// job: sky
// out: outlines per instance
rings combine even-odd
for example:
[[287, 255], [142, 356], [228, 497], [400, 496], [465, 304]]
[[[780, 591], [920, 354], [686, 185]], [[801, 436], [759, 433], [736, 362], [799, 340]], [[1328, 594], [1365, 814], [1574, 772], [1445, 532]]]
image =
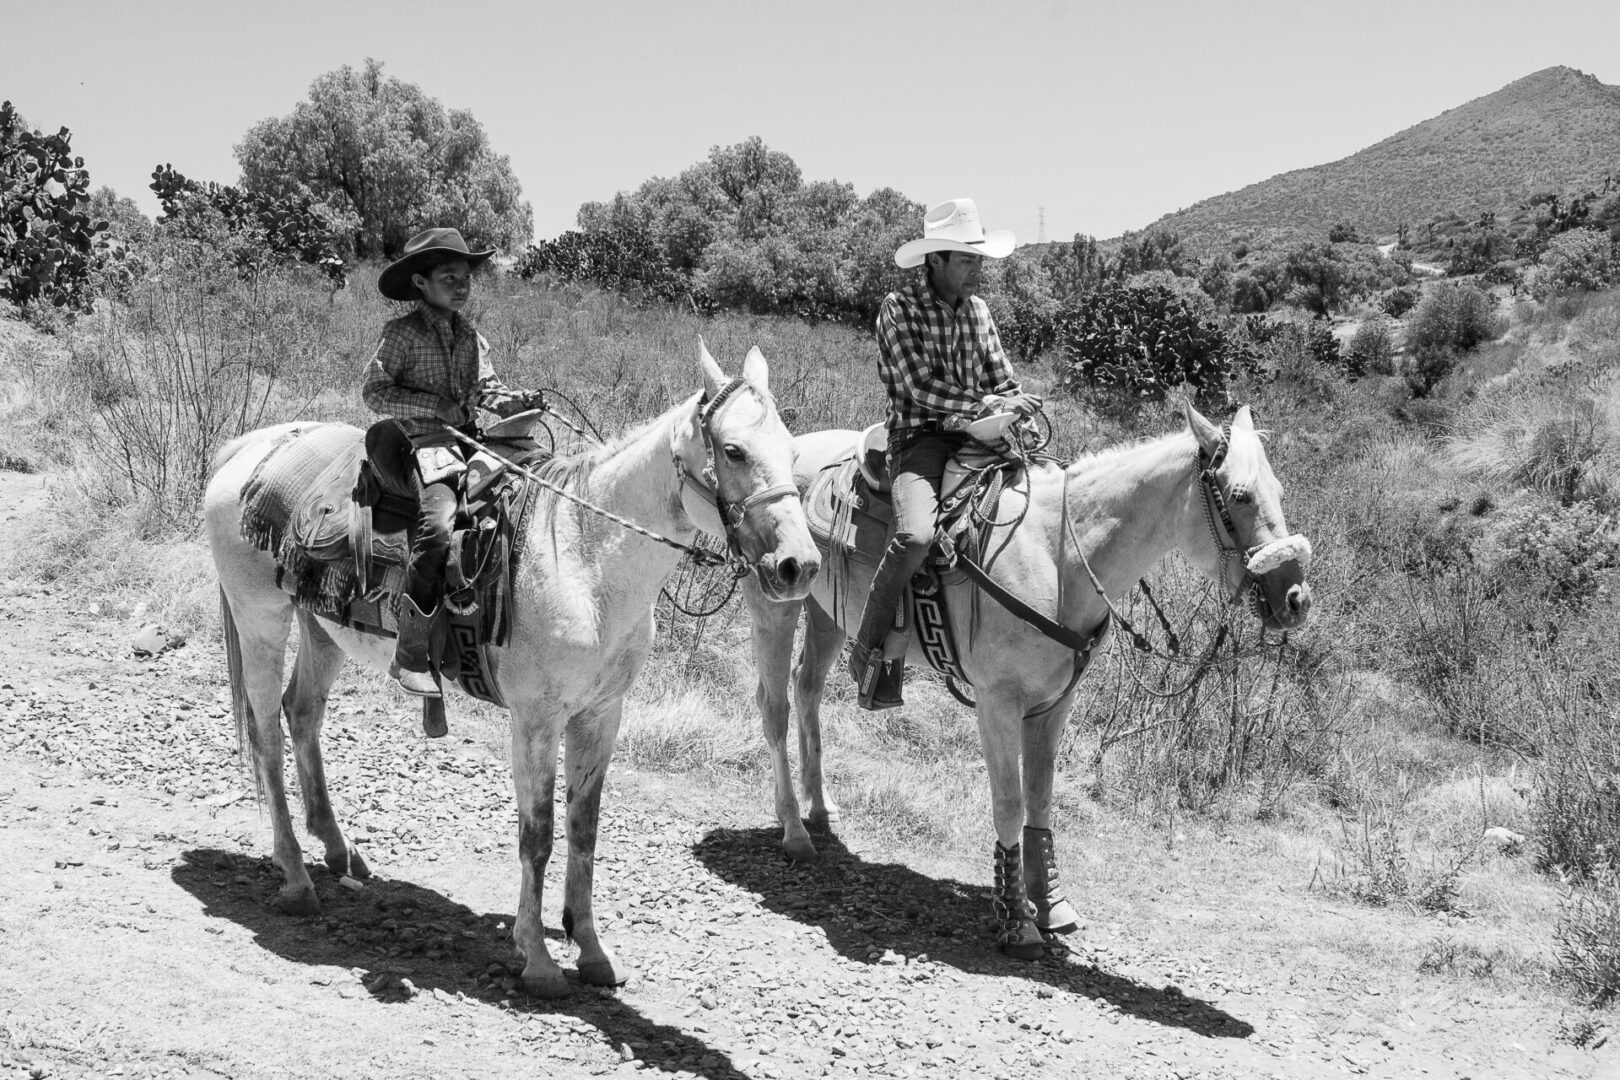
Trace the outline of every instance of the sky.
[[156, 216], [149, 173], [162, 162], [195, 179], [234, 183], [240, 174], [232, 149], [258, 120], [289, 114], [318, 75], [374, 58], [448, 107], [470, 110], [511, 165], [533, 210], [537, 240], [573, 228], [578, 207], [703, 161], [711, 148], [756, 136], [795, 159], [805, 179], [847, 181], [862, 195], [889, 186], [924, 204], [971, 196], [988, 228], [1012, 228], [1021, 242], [1119, 235], [1193, 203], [1287, 171], [1336, 160], [1547, 66], [1565, 65], [1620, 84], [1620, 0], [1446, 0], [1238, 2], [1234, 0], [999, 0], [995, 3], [766, 0], [440, 0], [243, 2], [239, 0], [0, 0], [0, 90], [36, 128], [68, 127], [97, 187], [107, 184]]

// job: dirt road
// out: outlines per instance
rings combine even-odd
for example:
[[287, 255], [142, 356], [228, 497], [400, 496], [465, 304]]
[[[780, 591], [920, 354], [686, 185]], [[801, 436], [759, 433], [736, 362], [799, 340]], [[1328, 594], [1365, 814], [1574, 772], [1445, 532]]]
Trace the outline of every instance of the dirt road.
[[[424, 741], [401, 700], [348, 674], [334, 699], [326, 746], [332, 795], [377, 877], [354, 891], [313, 861], [325, 916], [298, 920], [276, 914], [268, 829], [237, 756], [218, 646], [202, 639], [145, 661], [129, 654], [130, 619], [85, 600], [12, 584], [0, 597], [0, 1077], [340, 1077], [350, 1080], [651, 1075], [716, 1079], [836, 1076], [1023, 1077], [1591, 1077], [1615, 1067], [1614, 1047], [1580, 1051], [1558, 1040], [1547, 1012], [1443, 982], [1377, 983], [1311, 956], [1266, 954], [1264, 902], [1189, 881], [1153, 904], [1107, 889], [1103, 867], [1075, 877], [1072, 893], [1089, 920], [1074, 940], [1035, 966], [1000, 959], [989, 945], [989, 867], [822, 840], [823, 862], [796, 868], [781, 861], [765, 794], [616, 769], [605, 804], [597, 892], [606, 937], [638, 975], [617, 993], [582, 988], [560, 1005], [515, 994], [510, 924], [516, 896], [515, 819], [499, 721], [452, 711], [450, 738]], [[22, 543], [38, 480], [0, 472], [0, 544]], [[1204, 920], [1210, 932], [1198, 953], [1168, 952], [1159, 927], [1174, 919]], [[558, 926], [558, 875], [549, 878], [547, 925]], [[552, 946], [566, 968], [574, 953], [560, 938]]]

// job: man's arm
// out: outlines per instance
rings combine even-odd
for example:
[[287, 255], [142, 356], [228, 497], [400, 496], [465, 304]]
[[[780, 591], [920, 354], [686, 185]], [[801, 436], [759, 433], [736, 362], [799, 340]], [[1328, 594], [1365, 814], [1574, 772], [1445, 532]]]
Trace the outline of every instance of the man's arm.
[[935, 375], [922, 343], [927, 328], [915, 324], [907, 315], [900, 300], [890, 296], [880, 310], [877, 328], [880, 358], [879, 372], [892, 403], [909, 402], [925, 411], [943, 417], [972, 412], [978, 405], [978, 397], [967, 389], [946, 382]]

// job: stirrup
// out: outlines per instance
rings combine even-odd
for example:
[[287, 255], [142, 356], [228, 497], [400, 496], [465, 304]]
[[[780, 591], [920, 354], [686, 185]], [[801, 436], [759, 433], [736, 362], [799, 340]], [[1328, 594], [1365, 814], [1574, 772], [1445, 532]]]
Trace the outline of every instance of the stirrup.
[[868, 649], [856, 642], [851, 645], [849, 668], [857, 690], [858, 702], [862, 708], [875, 711], [904, 705], [901, 689], [903, 681], [903, 660], [884, 661], [882, 646]]

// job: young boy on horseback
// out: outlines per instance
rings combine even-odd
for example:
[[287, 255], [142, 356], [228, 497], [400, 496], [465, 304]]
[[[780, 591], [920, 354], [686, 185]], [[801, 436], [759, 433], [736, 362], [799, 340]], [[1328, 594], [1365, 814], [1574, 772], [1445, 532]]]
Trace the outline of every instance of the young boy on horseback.
[[461, 446], [451, 431], [476, 437], [479, 407], [506, 416], [545, 405], [541, 391], [515, 392], [500, 382], [488, 359], [489, 343], [460, 312], [471, 296], [473, 269], [491, 257], [493, 250], [471, 251], [457, 229], [437, 228], [421, 232], [405, 243], [403, 255], [380, 274], [377, 285], [384, 298], [416, 304], [412, 311], [387, 323], [375, 352], [363, 371], [361, 398], [372, 410], [395, 419], [414, 450], [416, 469], [411, 473], [421, 499], [404, 596], [400, 598], [395, 661], [391, 671], [408, 693], [438, 697], [441, 690], [431, 672], [430, 637], [444, 589], [445, 568], [464, 465]]
[[923, 275], [907, 287], [887, 295], [878, 317], [879, 372], [888, 395], [887, 451], [894, 521], [891, 539], [879, 563], [852, 651], [849, 665], [863, 708], [878, 709], [902, 705], [891, 665], [903, 665], [903, 658], [885, 663], [884, 641], [907, 583], [924, 562], [934, 535], [944, 466], [966, 440], [966, 426], [979, 415], [1007, 410], [1029, 417], [1040, 409], [1041, 400], [1019, 389], [986, 303], [976, 295], [984, 258], [1002, 258], [1014, 250], [1015, 238], [1009, 230], [985, 233], [972, 200], [963, 198], [936, 205], [924, 217], [924, 237], [904, 243], [893, 256], [901, 268], [925, 267]]

